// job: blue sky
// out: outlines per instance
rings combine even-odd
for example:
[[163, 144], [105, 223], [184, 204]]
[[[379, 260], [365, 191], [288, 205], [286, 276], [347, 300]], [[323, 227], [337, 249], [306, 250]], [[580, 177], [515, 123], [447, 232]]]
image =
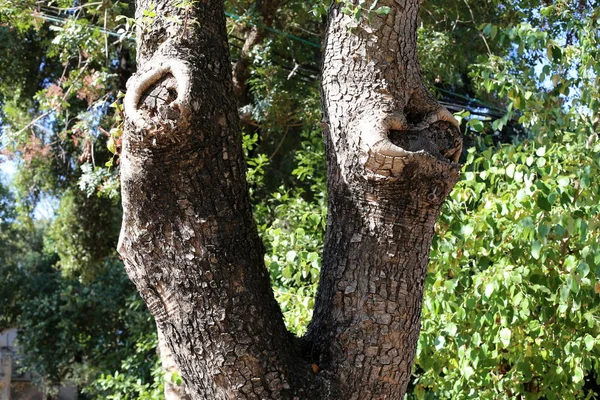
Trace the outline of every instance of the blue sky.
[[8, 184], [12, 179], [16, 171], [16, 162], [8, 160], [5, 156], [0, 156], [0, 176], [3, 183]]

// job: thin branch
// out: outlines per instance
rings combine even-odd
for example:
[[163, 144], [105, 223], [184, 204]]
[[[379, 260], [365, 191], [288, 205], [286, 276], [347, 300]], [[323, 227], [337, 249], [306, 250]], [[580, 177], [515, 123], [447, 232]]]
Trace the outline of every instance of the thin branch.
[[[471, 20], [475, 26], [476, 27], [477, 27], [477, 23], [476, 23], [473, 11], [467, 0], [463, 0], [467, 7], [471, 16]], [[489, 56], [492, 56], [492, 53], [488, 43], [485, 37], [482, 32], [479, 32], [479, 36], [483, 39], [485, 45]]]
[[269, 161], [271, 161], [277, 153], [281, 147], [287, 135], [289, 130], [289, 126], [286, 126], [285, 132], [282, 138], [279, 142], [278, 145], [274, 151], [269, 157]]
[[108, 32], [107, 27], [107, 14], [108, 8], [105, 9], [104, 18], [104, 29], [105, 49], [105, 56], [107, 64], [110, 63], [109, 57], [108, 42], [108, 34], [105, 32]]
[[16, 135], [18, 135], [20, 134], [31, 127], [37, 125], [37, 122], [46, 117], [50, 114], [50, 111], [48, 111], [44, 113], [37, 117], [26, 125], [26, 126], [17, 132], [16, 131]]

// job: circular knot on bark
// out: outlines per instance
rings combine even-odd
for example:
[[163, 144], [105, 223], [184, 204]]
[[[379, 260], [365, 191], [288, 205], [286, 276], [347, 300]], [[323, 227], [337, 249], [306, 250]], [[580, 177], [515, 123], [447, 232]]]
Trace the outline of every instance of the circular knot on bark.
[[417, 123], [412, 124], [408, 122], [404, 113], [379, 111], [366, 114], [360, 118], [357, 127], [360, 141], [361, 161], [368, 179], [375, 180], [397, 180], [404, 174], [407, 166], [411, 165], [420, 169], [422, 173], [432, 172], [436, 174], [443, 170], [456, 170], [460, 167], [457, 163], [462, 149], [462, 142], [459, 124], [449, 111], [440, 106], [436, 110], [425, 115], [423, 119]]
[[[186, 128], [189, 124], [189, 119], [191, 115], [191, 108], [189, 103], [191, 70], [187, 62], [171, 58], [156, 57], [149, 61], [150, 68], [144, 72], [137, 73], [131, 77], [127, 83], [127, 90], [124, 102], [125, 115], [134, 128], [146, 134], [154, 134], [163, 133], [176, 129]], [[167, 95], [150, 104], [144, 111], [140, 104], [143, 97], [149, 95], [149, 88], [163, 80]], [[172, 80], [167, 79], [172, 76]]]

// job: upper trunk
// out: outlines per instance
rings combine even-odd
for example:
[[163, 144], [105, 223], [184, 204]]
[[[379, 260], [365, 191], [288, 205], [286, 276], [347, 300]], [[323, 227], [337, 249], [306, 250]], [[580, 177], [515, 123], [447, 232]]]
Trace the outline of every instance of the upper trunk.
[[[222, 2], [218, 0], [194, 1], [184, 8], [167, 1], [137, 0], [139, 71], [129, 82], [125, 105], [127, 129], [123, 141], [121, 174], [124, 215], [119, 250], [125, 260], [127, 270], [148, 305], [182, 373], [191, 399], [304, 399], [403, 398], [418, 337], [423, 286], [434, 224], [443, 200], [457, 179], [460, 142], [454, 119], [429, 96], [421, 80], [416, 54], [417, 0], [379, 1], [393, 10], [388, 16], [374, 16], [372, 24], [365, 20], [352, 27], [352, 19], [340, 13], [339, 3], [331, 8], [324, 58], [323, 85], [330, 201], [322, 276], [313, 320], [301, 349], [294, 337], [287, 332], [278, 306], [274, 299], [263, 258], [263, 249], [251, 213], [228, 51]], [[158, 16], [149, 21], [143, 12], [152, 7]], [[311, 363], [318, 364], [321, 372], [314, 374]]]

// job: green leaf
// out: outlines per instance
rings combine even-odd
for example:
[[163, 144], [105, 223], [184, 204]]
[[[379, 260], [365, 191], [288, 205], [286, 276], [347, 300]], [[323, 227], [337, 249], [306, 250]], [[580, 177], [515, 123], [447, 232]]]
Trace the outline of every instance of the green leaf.
[[465, 378], [468, 379], [474, 375], [475, 374], [475, 370], [469, 365], [465, 365], [462, 369], [462, 372]]
[[536, 200], [536, 204], [537, 204], [539, 208], [545, 211], [551, 211], [552, 207], [551, 204], [548, 199], [543, 193], [539, 193]]
[[498, 31], [498, 27], [494, 25], [495, 26], [492, 26], [490, 34], [490, 38], [493, 39], [497, 36]]
[[493, 283], [487, 283], [484, 290], [484, 296], [489, 299], [492, 295], [494, 291], [495, 288]]
[[391, 8], [387, 6], [381, 6], [383, 7], [379, 7], [375, 12], [376, 14], [381, 15], [386, 15], [390, 13], [391, 12]]
[[291, 263], [295, 262], [297, 256], [297, 252], [293, 250], [291, 250], [286, 253], [286, 260]]
[[439, 350], [443, 348], [446, 342], [445, 337], [440, 335], [440, 336], [437, 337], [435, 341], [435, 346], [436, 350]]
[[293, 275], [293, 270], [289, 267], [285, 267], [282, 271], [282, 276], [287, 279], [291, 279]]
[[567, 300], [569, 298], [570, 290], [568, 286], [566, 285], [562, 285], [560, 291], [560, 302], [564, 304]]
[[493, 28], [492, 24], [487, 24], [483, 27], [482, 32], [484, 35], [489, 37], [491, 34], [492, 28]]
[[578, 383], [584, 380], [584, 372], [582, 368], [578, 366], [577, 365], [574, 369], [573, 374], [572, 381], [577, 384]]
[[536, 154], [538, 157], [542, 157], [545, 156], [546, 152], [546, 148], [547, 147], [543, 146], [536, 149]]
[[594, 347], [596, 342], [594, 338], [594, 337], [590, 336], [592, 335], [586, 334], [585, 338], [584, 336], [584, 341], [586, 348], [586, 349], [589, 353]]
[[578, 294], [580, 290], [580, 283], [577, 277], [571, 276], [570, 275], [567, 279], [567, 282], [572, 293], [573, 292], [574, 294]]
[[585, 278], [589, 273], [590, 272], [590, 268], [588, 264], [582, 261], [583, 262], [580, 262], [577, 268], [578, 271], [581, 276], [581, 277]]
[[540, 242], [536, 240], [532, 243], [531, 253], [532, 257], [537, 260], [540, 258], [541, 250], [542, 246]]
[[515, 171], [516, 166], [515, 164], [511, 164], [507, 166], [506, 171], [506, 175], [511, 178], [513, 178]]
[[108, 139], [107, 144], [107, 149], [113, 154], [115, 154], [116, 153], [116, 149], [114, 139], [112, 136]]
[[457, 331], [457, 325], [453, 323], [449, 323], [446, 327], [446, 331], [448, 334], [448, 335], [452, 336], [452, 337], [456, 335]]
[[502, 328], [499, 335], [501, 343], [502, 343], [505, 348], [509, 346], [511, 341], [512, 331], [508, 328]]
[[477, 132], [482, 132], [484, 128], [484, 125], [482, 121], [478, 119], [470, 119], [468, 122], [468, 124], [471, 128]]

